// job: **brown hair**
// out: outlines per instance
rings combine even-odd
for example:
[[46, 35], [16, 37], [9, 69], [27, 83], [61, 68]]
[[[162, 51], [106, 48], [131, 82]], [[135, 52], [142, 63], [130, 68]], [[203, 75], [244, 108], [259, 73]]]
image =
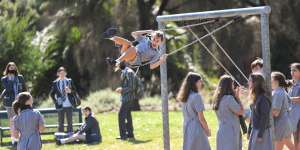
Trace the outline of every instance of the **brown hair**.
[[296, 70], [300, 71], [300, 63], [292, 63], [290, 66], [291, 69], [298, 69]]
[[87, 106], [82, 109], [86, 111], [92, 112], [91, 108]]
[[260, 66], [258, 67], [263, 68], [263, 59], [257, 57], [251, 64], [251, 69], [255, 68], [256, 66]]
[[65, 67], [62, 66], [57, 69], [57, 73], [62, 72], [60, 71], [65, 71], [66, 73], [66, 71]]
[[154, 31], [154, 34], [152, 34], [160, 38], [162, 42], [164, 39], [164, 33], [161, 31]]
[[252, 82], [252, 88], [250, 92], [250, 93], [253, 97], [253, 104], [256, 101], [257, 97], [257, 96], [261, 95], [265, 95], [266, 91], [265, 85], [265, 81], [263, 75], [259, 73], [254, 73], [250, 74], [250, 76], [249, 81]]
[[272, 79], [278, 82], [279, 86], [285, 88], [285, 89], [290, 86], [289, 82], [285, 80], [287, 79], [286, 78], [284, 74], [280, 72], [272, 72], [271, 75]]
[[222, 75], [224, 76], [221, 76], [218, 86], [215, 91], [214, 96], [214, 102], [213, 109], [217, 111], [221, 102], [223, 96], [226, 95], [230, 95], [235, 96], [233, 88], [234, 81], [231, 76], [227, 75]]
[[13, 73], [17, 76], [19, 73], [18, 69], [15, 63], [13, 62], [9, 62], [6, 66], [4, 71], [3, 74], [5, 77], [9, 72], [9, 67], [11, 66], [15, 66], [15, 73]]
[[177, 100], [181, 101], [182, 102], [187, 102], [188, 97], [190, 92], [192, 91], [194, 92], [198, 92], [197, 85], [196, 87], [196, 82], [197, 82], [202, 79], [200, 75], [196, 73], [190, 72], [186, 75], [186, 76], [182, 83], [179, 91], [177, 96]]
[[26, 107], [26, 102], [32, 98], [31, 94], [28, 92], [21, 92], [23, 93], [19, 93], [16, 100], [14, 101], [13, 105], [13, 109], [15, 113], [15, 114], [19, 114], [19, 110], [20, 110]]

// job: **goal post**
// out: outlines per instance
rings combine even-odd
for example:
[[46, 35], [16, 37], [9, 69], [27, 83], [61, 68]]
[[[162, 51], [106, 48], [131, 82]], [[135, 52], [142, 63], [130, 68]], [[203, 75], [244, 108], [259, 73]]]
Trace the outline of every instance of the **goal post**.
[[[260, 23], [261, 41], [262, 53], [264, 69], [264, 74], [266, 81], [266, 85], [269, 95], [271, 95], [271, 74], [270, 53], [269, 30], [269, 15], [272, 9], [268, 6], [263, 6], [259, 7], [241, 8], [233, 9], [219, 10], [200, 12], [187, 13], [179, 14], [167, 15], [157, 16], [156, 20], [158, 23], [158, 29], [164, 31], [166, 23], [173, 21], [185, 21], [189, 20], [210, 19], [219, 18], [232, 17], [241, 16], [260, 15]], [[167, 64], [165, 63], [160, 66], [161, 90], [162, 107], [163, 129], [163, 138], [164, 150], [170, 150], [170, 145], [169, 124], [168, 103], [168, 99]], [[163, 54], [166, 53], [166, 41], [163, 41], [161, 48], [161, 51]]]

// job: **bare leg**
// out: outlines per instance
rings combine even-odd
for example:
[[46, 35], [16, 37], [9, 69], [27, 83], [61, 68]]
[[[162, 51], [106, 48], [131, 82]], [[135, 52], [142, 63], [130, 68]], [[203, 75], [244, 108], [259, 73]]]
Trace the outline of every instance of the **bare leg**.
[[85, 141], [86, 140], [86, 136], [81, 134], [76, 134], [68, 138], [62, 139], [61, 138], [61, 143], [64, 144], [76, 141], [76, 140]]
[[295, 150], [294, 144], [293, 143], [291, 139], [289, 138], [285, 139], [283, 139], [283, 146], [284, 144], [287, 148], [288, 147], [289, 150]]
[[295, 141], [296, 147], [297, 145], [296, 150], [300, 150], [300, 141], [299, 136], [300, 138], [300, 131], [298, 127], [297, 134], [297, 141]]
[[299, 130], [297, 130], [294, 134], [294, 146], [296, 150], [300, 150], [299, 137]]
[[121, 37], [115, 36], [110, 39], [116, 43], [114, 44], [121, 45], [121, 53], [122, 53], [128, 50], [128, 49], [132, 44], [133, 43], [128, 40]]
[[137, 51], [136, 53], [136, 48], [134, 47], [129, 47], [127, 51], [121, 54], [121, 56], [115, 61], [119, 62], [126, 61], [124, 62], [134, 61], [134, 60], [136, 57]]
[[282, 150], [284, 145], [283, 146], [283, 142], [281, 141], [275, 141], [275, 150]]

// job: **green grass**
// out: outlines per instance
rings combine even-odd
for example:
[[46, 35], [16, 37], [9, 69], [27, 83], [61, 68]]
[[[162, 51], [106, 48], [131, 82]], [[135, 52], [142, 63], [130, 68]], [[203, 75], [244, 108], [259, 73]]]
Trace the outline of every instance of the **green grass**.
[[[120, 150], [118, 149], [127, 150], [159, 150], [163, 149], [162, 130], [162, 117], [161, 112], [134, 112], [133, 115], [134, 132], [136, 137], [136, 141], [121, 141], [114, 139], [119, 135], [118, 128], [117, 113], [109, 112], [111, 113], [102, 113], [96, 115], [100, 123], [103, 140], [102, 144], [96, 145], [77, 144], [71, 145], [57, 146], [53, 143], [43, 144], [43, 150], [50, 150], [54, 149], [63, 150]], [[170, 144], [172, 150], [178, 150], [182, 149], [182, 126], [183, 120], [181, 112], [169, 112], [170, 136]], [[212, 131], [212, 136], [209, 138], [212, 149], [215, 149], [216, 143], [216, 138], [217, 122], [215, 114], [213, 111], [206, 111], [205, 116]], [[247, 145], [248, 145], [244, 136], [243, 146], [245, 150]], [[53, 138], [53, 136], [43, 136], [42, 139], [49, 139]], [[4, 150], [9, 149], [9, 147], [1, 147], [0, 150]]]

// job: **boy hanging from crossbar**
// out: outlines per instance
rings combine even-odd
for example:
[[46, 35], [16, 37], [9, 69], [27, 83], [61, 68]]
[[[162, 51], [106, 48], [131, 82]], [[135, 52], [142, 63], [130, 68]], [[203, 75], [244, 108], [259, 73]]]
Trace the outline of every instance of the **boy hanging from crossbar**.
[[150, 69], [154, 69], [156, 68], [166, 61], [167, 55], [165, 54], [162, 55], [159, 50], [159, 45], [163, 42], [164, 38], [163, 32], [159, 31], [147, 30], [142, 30], [140, 31], [135, 31], [131, 33], [135, 40], [136, 41], [132, 42], [128, 40], [118, 36], [114, 36], [110, 38], [109, 39], [113, 41], [115, 44], [120, 46], [120, 52], [121, 54], [119, 58], [115, 60], [110, 59], [112, 58], [107, 58], [107, 61], [117, 66], [123, 61], [127, 63], [131, 66], [141, 66], [146, 63], [150, 65]]

